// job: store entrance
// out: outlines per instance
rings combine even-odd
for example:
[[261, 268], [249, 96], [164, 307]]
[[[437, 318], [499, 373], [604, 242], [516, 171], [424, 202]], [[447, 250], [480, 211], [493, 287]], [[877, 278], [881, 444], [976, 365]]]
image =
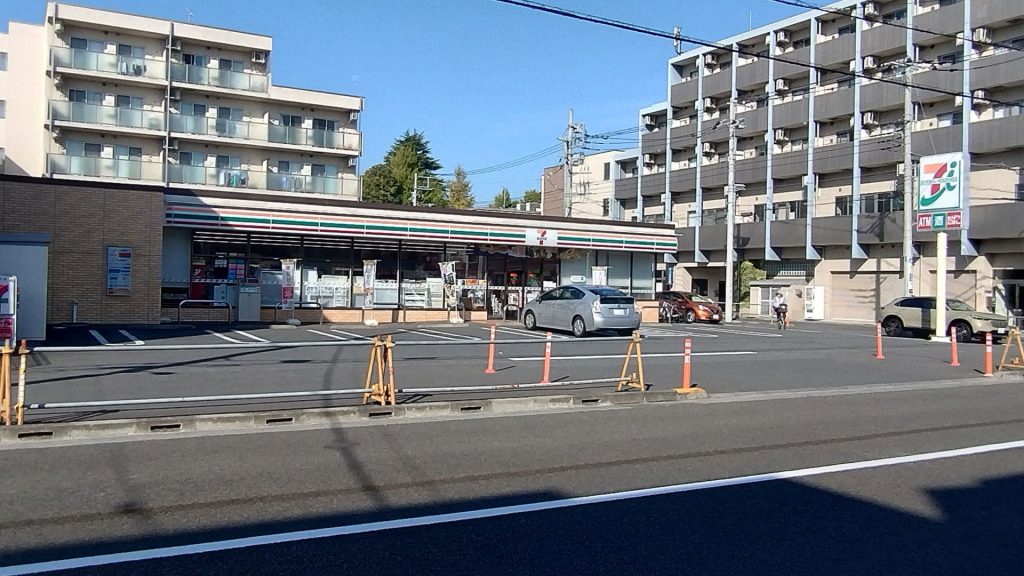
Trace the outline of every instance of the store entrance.
[[502, 254], [489, 254], [487, 258], [488, 310], [489, 318], [496, 319], [521, 321], [523, 307], [545, 290], [553, 288], [557, 285], [559, 271], [558, 266], [559, 262], [557, 256], [550, 258], [519, 257]]

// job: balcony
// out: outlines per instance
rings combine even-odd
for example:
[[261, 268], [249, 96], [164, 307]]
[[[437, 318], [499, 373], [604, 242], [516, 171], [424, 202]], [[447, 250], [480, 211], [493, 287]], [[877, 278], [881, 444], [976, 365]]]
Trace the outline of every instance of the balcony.
[[767, 177], [767, 159], [763, 156], [747, 158], [737, 160], [735, 166], [735, 178], [737, 183], [746, 184], [751, 184], [765, 181]]
[[[963, 92], [963, 72], [958, 71], [962, 64], [958, 63], [954, 65], [958, 70], [952, 71], [944, 69], [930, 70], [912, 75], [913, 101], [927, 103], [953, 99], [949, 92], [958, 94]], [[925, 89], [933, 88], [941, 91]]]
[[233, 71], [178, 63], [171, 63], [171, 80], [176, 82], [250, 92], [267, 93], [269, 83], [267, 75]]
[[816, 64], [820, 66], [833, 67], [840, 63], [844, 64], [854, 58], [854, 46], [855, 38], [854, 34], [846, 34], [821, 42], [816, 45]]
[[974, 122], [970, 126], [970, 151], [975, 154], [982, 154], [993, 153], [1012, 149], [1020, 146], [1021, 136], [1024, 132], [1024, 116], [1019, 115], [996, 119]]
[[783, 53], [776, 56], [776, 60], [774, 74], [775, 78], [790, 78], [800, 76], [806, 76], [808, 73], [808, 67], [810, 55], [810, 47], [803, 47], [798, 49]]
[[664, 153], [666, 146], [666, 132], [663, 130], [659, 130], [654, 132], [644, 132], [641, 136], [641, 151], [644, 153]]
[[873, 27], [862, 31], [862, 54], [887, 54], [899, 49], [905, 49], [907, 32], [905, 29], [895, 26], [878, 24]]
[[963, 16], [964, 2], [958, 2], [954, 4], [915, 15], [913, 21], [914, 28], [913, 37], [914, 43], [920, 45], [930, 45], [945, 38], [935, 32], [954, 35], [963, 31]]
[[888, 82], [870, 82], [862, 84], [861, 89], [861, 109], [879, 111], [884, 110], [897, 109], [903, 107], [905, 94], [905, 87]]
[[149, 82], [166, 80], [166, 64], [161, 60], [129, 57], [64, 47], [52, 47], [53, 67], [60, 68], [100, 73], [120, 76], [130, 79], [140, 79]]
[[164, 128], [164, 116], [163, 112], [84, 103], [54, 100], [51, 104], [51, 120], [58, 122], [64, 122], [158, 132], [162, 137]]
[[815, 100], [815, 120], [818, 121], [850, 115], [853, 109], [854, 91], [852, 88], [842, 88], [825, 94], [816, 95]]
[[215, 168], [200, 166], [170, 164], [169, 169], [169, 183], [201, 186], [212, 186], [233, 188], [266, 189], [266, 179], [263, 172], [229, 168]]
[[630, 177], [626, 177], [615, 180], [614, 193], [615, 200], [623, 200], [636, 199], [637, 195], [637, 177], [632, 176]]
[[696, 187], [696, 182], [695, 178], [696, 172], [696, 168], [692, 166], [685, 168], [673, 169], [670, 174], [670, 189], [672, 193], [687, 192], [695, 191]]
[[914, 129], [912, 136], [912, 151], [915, 156], [923, 156], [961, 151], [962, 138], [962, 125], [951, 125], [953, 126], [938, 127], [927, 129]]
[[776, 104], [773, 110], [773, 124], [775, 128], [783, 128], [806, 125], [808, 120], [808, 104], [809, 98], [805, 97], [787, 102]]
[[94, 157], [90, 156], [73, 156], [62, 154], [48, 154], [47, 170], [50, 175], [62, 175], [83, 177], [134, 180], [161, 182], [163, 177], [163, 164], [159, 162], [151, 162], [139, 160]]
[[268, 143], [359, 152], [361, 143], [359, 133], [352, 131], [337, 131], [317, 130], [207, 117], [172, 114], [170, 118], [171, 131], [175, 133], [234, 139], [250, 142], [257, 146]]
[[354, 176], [315, 176], [296, 174], [282, 174], [269, 172], [265, 175], [266, 179], [267, 189], [278, 191], [321, 194], [359, 198], [359, 179]]
[[671, 85], [671, 104], [675, 106], [688, 106], [697, 100], [698, 84], [697, 79], [691, 79], [687, 81]]
[[999, 54], [995, 54], [981, 58], [971, 64], [971, 89], [983, 89], [1020, 84], [1024, 79], [1024, 61], [1021, 57], [1021, 53], [1016, 51]]
[[787, 179], [799, 177], [807, 174], [807, 150], [798, 150], [787, 152], [773, 154], [772, 162], [773, 178], [778, 179]]
[[760, 59], [737, 67], [737, 88], [742, 89], [748, 89], [754, 87], [763, 87], [768, 80], [768, 60], [764, 59]]
[[1003, 0], [972, 0], [971, 10], [972, 24], [972, 28], [983, 27], [987, 27], [1021, 17], [1024, 12], [1019, 5]]
[[644, 197], [657, 197], [663, 195], [665, 191], [666, 179], [665, 171], [649, 174], [644, 174], [641, 180], [641, 195]]

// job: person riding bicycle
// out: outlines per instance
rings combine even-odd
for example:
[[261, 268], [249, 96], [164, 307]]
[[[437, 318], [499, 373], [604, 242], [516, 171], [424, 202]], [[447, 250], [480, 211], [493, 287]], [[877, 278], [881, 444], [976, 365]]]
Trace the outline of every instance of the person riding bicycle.
[[784, 324], [788, 313], [788, 305], [785, 298], [781, 292], [777, 292], [771, 299], [770, 303], [771, 307], [775, 314], [777, 320], [780, 324]]

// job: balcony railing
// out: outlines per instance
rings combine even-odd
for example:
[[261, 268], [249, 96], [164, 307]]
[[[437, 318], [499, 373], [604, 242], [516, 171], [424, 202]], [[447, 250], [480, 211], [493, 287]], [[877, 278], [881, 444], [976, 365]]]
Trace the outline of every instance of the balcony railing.
[[90, 156], [76, 156], [61, 154], [48, 154], [48, 172], [52, 175], [66, 175], [123, 179], [161, 181], [163, 163], [138, 160], [94, 157]]
[[352, 176], [340, 176], [336, 177], [322, 176], [313, 176], [298, 174], [284, 174], [268, 172], [266, 176], [267, 180], [267, 188], [270, 190], [311, 193], [357, 197], [359, 193], [359, 179]]
[[237, 188], [266, 189], [266, 181], [262, 173], [243, 169], [223, 168], [170, 164], [169, 169], [169, 181], [173, 183]]
[[171, 81], [219, 87], [230, 89], [266, 93], [268, 89], [268, 76], [261, 74], [255, 74], [177, 63], [171, 63]]
[[259, 123], [177, 114], [172, 114], [170, 123], [172, 132], [234, 138], [254, 141], [357, 151], [360, 145], [360, 134], [356, 132], [344, 132], [308, 129]]
[[59, 67], [102, 72], [124, 76], [162, 80], [166, 79], [166, 67], [164, 62], [160, 60], [122, 56], [64, 47], [52, 47], [54, 66]]
[[163, 112], [111, 106], [55, 100], [51, 102], [51, 118], [56, 121], [61, 121], [152, 130], [164, 130], [164, 117]]

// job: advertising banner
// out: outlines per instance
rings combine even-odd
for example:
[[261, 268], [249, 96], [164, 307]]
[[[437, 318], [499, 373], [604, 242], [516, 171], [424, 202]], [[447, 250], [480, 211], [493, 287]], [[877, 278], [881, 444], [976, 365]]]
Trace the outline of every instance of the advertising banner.
[[17, 291], [17, 280], [15, 276], [4, 276], [0, 275], [0, 344], [4, 339], [16, 340]]
[[374, 288], [376, 281], [376, 268], [377, 260], [363, 260], [363, 293], [364, 297], [363, 304], [363, 309], [373, 309], [375, 302], [375, 297]]
[[131, 287], [132, 248], [128, 247], [123, 247], [107, 246], [107, 295], [129, 295]]
[[440, 262], [439, 266], [444, 288], [444, 308], [454, 307], [457, 303], [456, 294], [456, 289], [457, 279], [455, 267], [455, 262]]
[[608, 267], [604, 266], [593, 266], [592, 269], [592, 281], [594, 285], [603, 286], [607, 285], [607, 277]]
[[285, 259], [281, 261], [282, 265], [282, 300], [282, 309], [289, 310], [294, 309], [295, 301], [295, 285], [296, 259]]

